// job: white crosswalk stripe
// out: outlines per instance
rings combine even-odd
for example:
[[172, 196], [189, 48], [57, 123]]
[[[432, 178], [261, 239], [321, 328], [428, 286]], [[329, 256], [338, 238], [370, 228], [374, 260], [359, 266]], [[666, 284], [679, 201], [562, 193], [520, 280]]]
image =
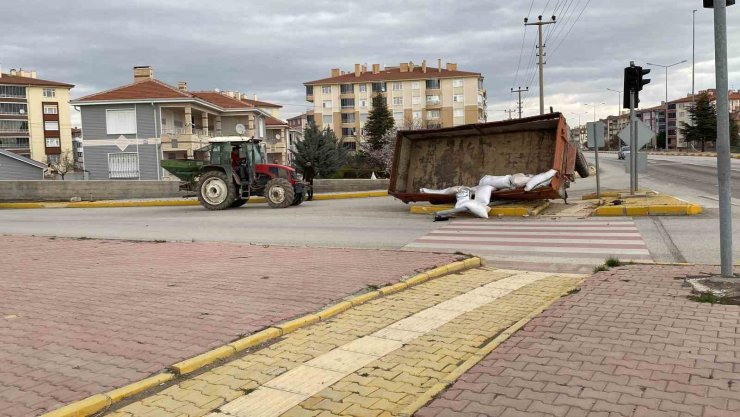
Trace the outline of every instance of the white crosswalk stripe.
[[456, 220], [446, 224], [406, 245], [403, 249], [443, 252], [462, 252], [478, 255], [498, 266], [559, 272], [586, 272], [611, 257], [626, 261], [652, 261], [651, 255], [634, 222], [630, 220], [597, 220], [585, 219], [578, 221], [555, 221], [551, 220], [509, 221]]

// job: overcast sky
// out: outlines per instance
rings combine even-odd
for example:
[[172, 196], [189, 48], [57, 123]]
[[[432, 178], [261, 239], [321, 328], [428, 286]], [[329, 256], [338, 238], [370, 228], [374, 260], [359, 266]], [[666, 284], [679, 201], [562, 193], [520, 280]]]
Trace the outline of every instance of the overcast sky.
[[[592, 111], [584, 103], [608, 103], [597, 110], [598, 117], [616, 113], [618, 96], [605, 88], [622, 89], [622, 69], [633, 59], [638, 65], [650, 62], [665, 64], [688, 60], [670, 70], [669, 97], [673, 99], [691, 92], [692, 10], [696, 8], [696, 90], [714, 87], [713, 11], [701, 8], [702, 0], [460, 0], [354, 1], [141, 0], [113, 1], [106, 0], [8, 1], [3, 6], [3, 34], [0, 40], [0, 64], [4, 70], [21, 67], [38, 71], [39, 77], [76, 84], [72, 92], [74, 98], [132, 82], [131, 66], [152, 65], [157, 79], [173, 84], [186, 79], [191, 89], [240, 90], [283, 105], [283, 119], [308, 109], [302, 82], [327, 77], [333, 66], [352, 71], [354, 63], [397, 65], [400, 61], [457, 62], [460, 69], [481, 72], [485, 77], [490, 121], [509, 117], [503, 110], [516, 105], [509, 88], [529, 85], [531, 92], [524, 101], [525, 116], [538, 113], [537, 84], [534, 63], [535, 27], [524, 29], [523, 18], [556, 15], [559, 22], [546, 28], [545, 104], [565, 113], [573, 126], [578, 122], [574, 113], [590, 111], [583, 119], [594, 117]], [[728, 44], [731, 87], [740, 88], [740, 5], [728, 8]], [[642, 92], [642, 106], [658, 105], [665, 94], [664, 69], [653, 69], [651, 84]]]

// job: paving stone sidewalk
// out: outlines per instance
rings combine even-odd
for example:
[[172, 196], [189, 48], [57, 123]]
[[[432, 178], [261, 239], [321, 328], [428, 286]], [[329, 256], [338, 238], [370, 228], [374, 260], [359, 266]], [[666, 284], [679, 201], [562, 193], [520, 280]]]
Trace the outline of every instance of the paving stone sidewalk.
[[682, 277], [708, 272], [718, 273], [718, 268], [697, 266], [688, 267], [633, 265], [597, 274], [583, 284], [581, 291], [558, 301], [509, 339], [463, 376], [437, 399], [415, 414], [419, 417], [553, 416], [740, 416], [740, 306], [699, 303], [687, 299], [690, 290], [682, 285]]
[[313, 311], [370, 285], [382, 285], [460, 258], [456, 255], [368, 250], [269, 247], [216, 243], [157, 243], [8, 236], [0, 236], [0, 340], [0, 416], [33, 416], [70, 402], [144, 378], [175, 362], [195, 355], [277, 322]]

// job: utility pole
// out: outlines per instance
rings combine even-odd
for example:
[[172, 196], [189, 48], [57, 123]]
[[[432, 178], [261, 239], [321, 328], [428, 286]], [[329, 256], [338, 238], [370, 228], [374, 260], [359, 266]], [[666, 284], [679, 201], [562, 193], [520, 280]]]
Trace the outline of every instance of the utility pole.
[[528, 92], [528, 86], [524, 89], [522, 89], [520, 85], [517, 90], [514, 90], [512, 86], [511, 91], [513, 93], [518, 93], [518, 109], [519, 119], [521, 119], [522, 115], [522, 108], [521, 93], [524, 92]]
[[511, 120], [512, 118], [512, 113], [516, 110], [514, 109], [503, 109], [499, 111], [501, 111], [506, 112], [508, 115], [508, 119]]
[[733, 278], [732, 239], [731, 186], [731, 166], [729, 134], [728, 83], [727, 37], [726, 16], [727, 5], [724, 0], [715, 1], [713, 3], [714, 11], [715, 62], [716, 84], [717, 132], [717, 164], [719, 192], [720, 242], [721, 274], [727, 278]]
[[692, 12], [692, 88], [691, 92], [692, 100], [692, 110], [695, 105], [695, 16], [697, 11], [695, 8]]
[[[599, 151], [598, 153], [599, 144], [597, 138], [598, 135], [594, 131], [594, 152], [595, 160], [596, 176], [597, 198], [600, 198], [600, 179], [599, 156]], [[584, 105], [593, 107], [593, 113], [594, 129], [596, 126], [596, 109], [598, 105], [603, 105], [607, 104], [602, 102], [603, 103], [596, 104], [598, 103], [591, 104], [585, 103]]]
[[545, 64], [544, 59], [545, 56], [544, 49], [542, 31], [542, 26], [556, 23], [556, 17], [552, 16], [550, 21], [542, 21], [542, 16], [540, 15], [537, 22], [532, 23], [528, 23], [528, 18], [524, 18], [525, 26], [538, 26], [538, 55], [539, 59], [538, 63], [539, 69], [539, 88], [540, 110], [540, 115], [544, 114], [544, 64]]
[[[668, 68], [687, 62], [687, 60], [683, 60], [669, 65], [654, 64], [652, 63], [647, 63], [647, 65], [661, 67], [665, 69], [665, 132], [665, 150], [668, 151], [669, 150], [668, 127], [668, 113], [669, 109], [668, 94]], [[678, 147], [678, 134], [676, 134], [677, 140], [676, 147]]]

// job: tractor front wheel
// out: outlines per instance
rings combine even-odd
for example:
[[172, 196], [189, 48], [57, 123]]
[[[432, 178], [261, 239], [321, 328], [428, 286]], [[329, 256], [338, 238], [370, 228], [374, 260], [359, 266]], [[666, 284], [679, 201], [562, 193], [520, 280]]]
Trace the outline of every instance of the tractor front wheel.
[[295, 192], [293, 187], [287, 179], [281, 178], [274, 178], [266, 183], [264, 194], [268, 204], [272, 208], [285, 208], [291, 205], [295, 199]]
[[215, 170], [202, 173], [197, 187], [199, 203], [209, 210], [221, 210], [229, 208], [236, 199], [236, 188], [233, 182], [224, 172]]

